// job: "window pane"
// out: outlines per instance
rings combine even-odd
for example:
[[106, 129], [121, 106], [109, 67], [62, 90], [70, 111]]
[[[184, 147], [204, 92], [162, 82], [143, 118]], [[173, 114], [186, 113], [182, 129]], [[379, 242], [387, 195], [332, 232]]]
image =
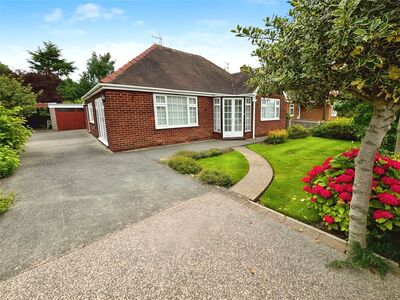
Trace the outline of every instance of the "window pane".
[[196, 101], [197, 103], [196, 98], [189, 98], [189, 104], [192, 105], [196, 105]]
[[187, 99], [186, 97], [174, 96], [167, 96], [168, 116], [168, 121], [170, 126], [177, 125], [188, 125], [188, 118]]
[[235, 131], [242, 131], [243, 119], [242, 120], [243, 116], [242, 109], [243, 101], [240, 99], [236, 99], [235, 102]]
[[232, 132], [232, 100], [230, 99], [225, 99], [224, 102], [224, 131], [230, 132], [231, 130]]
[[192, 124], [197, 124], [197, 111], [196, 107], [189, 107], [189, 123]]
[[245, 109], [245, 131], [251, 131], [251, 104], [246, 104]]
[[156, 96], [156, 103], [159, 104], [165, 104], [165, 96]]
[[157, 117], [157, 124], [162, 126], [166, 126], [167, 124], [167, 118], [166, 111], [166, 107], [162, 106], [158, 106], [156, 107]]
[[214, 105], [214, 131], [216, 132], [220, 132], [221, 130], [221, 106], [219, 104], [219, 100], [220, 99], [214, 99], [214, 102], [218, 103]]

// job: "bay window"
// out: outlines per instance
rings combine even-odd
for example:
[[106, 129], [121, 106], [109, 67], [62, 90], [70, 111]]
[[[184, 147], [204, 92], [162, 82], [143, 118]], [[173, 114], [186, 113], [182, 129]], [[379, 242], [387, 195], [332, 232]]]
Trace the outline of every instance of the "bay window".
[[176, 95], [154, 95], [154, 105], [155, 117], [156, 129], [165, 128], [172, 128], [187, 127], [198, 126], [198, 110], [197, 97], [184, 96]]
[[267, 98], [261, 98], [261, 121], [274, 120], [279, 120], [280, 118], [280, 101], [279, 99]]

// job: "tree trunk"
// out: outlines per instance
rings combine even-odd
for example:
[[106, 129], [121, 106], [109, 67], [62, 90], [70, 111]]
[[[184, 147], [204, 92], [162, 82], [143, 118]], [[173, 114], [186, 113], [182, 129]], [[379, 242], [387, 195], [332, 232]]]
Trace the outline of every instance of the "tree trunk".
[[395, 153], [399, 154], [400, 152], [400, 117], [397, 125], [397, 133], [396, 140]]
[[371, 191], [371, 186], [373, 174], [374, 157], [381, 144], [382, 140], [389, 129], [396, 116], [396, 113], [399, 108], [398, 104], [388, 103], [381, 101], [376, 101], [373, 103], [374, 111], [368, 129], [365, 136], [362, 141], [359, 153], [355, 161], [355, 178], [353, 188], [353, 194], [350, 207], [349, 242], [359, 242], [364, 249], [366, 246], [366, 229], [369, 206], [369, 202]]

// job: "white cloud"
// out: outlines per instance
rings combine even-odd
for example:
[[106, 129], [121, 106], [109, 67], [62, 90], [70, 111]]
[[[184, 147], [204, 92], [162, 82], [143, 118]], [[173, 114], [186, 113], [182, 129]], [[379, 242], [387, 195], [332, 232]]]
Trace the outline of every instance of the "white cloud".
[[63, 12], [62, 9], [58, 8], [56, 8], [49, 13], [44, 16], [44, 20], [47, 22], [56, 22], [60, 20], [63, 16]]
[[124, 10], [117, 8], [106, 9], [104, 8], [99, 5], [92, 3], [84, 3], [86, 4], [82, 4], [77, 7], [72, 18], [72, 21], [96, 20], [99, 19], [111, 19], [122, 16], [124, 14]]
[[133, 25], [133, 26], [137, 27], [141, 27], [145, 25], [144, 21], [142, 20], [138, 20], [134, 22]]

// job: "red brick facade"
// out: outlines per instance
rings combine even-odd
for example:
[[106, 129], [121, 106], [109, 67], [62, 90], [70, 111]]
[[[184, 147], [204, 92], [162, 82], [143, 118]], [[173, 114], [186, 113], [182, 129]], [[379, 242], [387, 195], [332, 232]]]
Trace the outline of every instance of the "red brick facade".
[[[198, 120], [199, 126], [193, 127], [166, 129], [156, 129], [153, 101], [153, 94], [146, 92], [118, 91], [108, 90], [91, 98], [86, 103], [91, 102], [93, 106], [94, 124], [88, 123], [90, 132], [96, 137], [98, 136], [96, 112], [94, 99], [104, 96], [104, 106], [108, 144], [109, 149], [115, 152], [133, 149], [201, 140], [214, 139], [220, 139], [222, 134], [213, 132], [213, 98], [209, 97], [198, 96]], [[264, 136], [269, 130], [285, 128], [286, 124], [286, 103], [282, 97], [274, 97], [281, 99], [280, 110], [281, 108], [280, 120], [272, 121], [261, 121], [261, 108], [259, 96], [256, 103], [256, 136]], [[244, 138], [252, 138], [252, 132], [245, 132]]]
[[[298, 119], [312, 121], [327, 121], [335, 118], [332, 114], [333, 108], [331, 105], [327, 104], [324, 106], [308, 109], [303, 106], [301, 107], [300, 114], [300, 119], [299, 116], [299, 108], [297, 104], [296, 103], [295, 107], [293, 119]], [[287, 105], [287, 109], [289, 112], [289, 102]]]

